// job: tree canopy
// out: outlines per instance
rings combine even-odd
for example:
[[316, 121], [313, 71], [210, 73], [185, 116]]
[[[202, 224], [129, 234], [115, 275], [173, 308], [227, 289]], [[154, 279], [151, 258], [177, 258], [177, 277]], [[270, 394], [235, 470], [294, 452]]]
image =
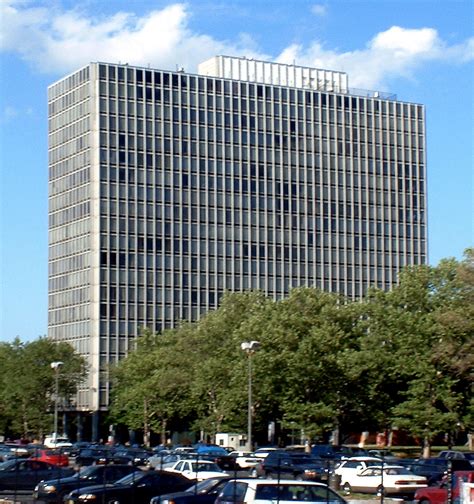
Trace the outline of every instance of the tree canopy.
[[62, 342], [56, 343], [46, 338], [42, 338], [29, 342], [22, 342], [17, 338], [12, 343], [0, 342], [0, 416], [0, 432], [5, 433], [11, 432], [25, 438], [42, 437], [53, 430], [53, 414], [55, 399], [55, 372], [51, 367], [51, 363], [55, 361], [63, 362], [58, 378], [58, 395], [63, 405], [70, 400], [76, 392], [78, 384], [84, 379], [87, 370], [84, 358], [79, 356], [69, 344]]
[[303, 430], [310, 439], [330, 431], [366, 429], [383, 430], [396, 426], [429, 443], [437, 434], [457, 430], [472, 431], [472, 413], [474, 306], [474, 253], [468, 249], [464, 261], [444, 260], [437, 267], [417, 266], [405, 269], [399, 279], [399, 284], [390, 291], [372, 290], [361, 300], [352, 302], [340, 296], [310, 288], [293, 289], [286, 299], [275, 301], [258, 292], [230, 293], [224, 296], [221, 306], [198, 321], [157, 335], [147, 332], [137, 341], [137, 349], [116, 366], [111, 410], [114, 420], [136, 428], [155, 429], [183, 422], [197, 430], [211, 434], [227, 430], [245, 430], [247, 409], [247, 359], [240, 347], [241, 342], [255, 340], [260, 342], [260, 348], [253, 356], [253, 419], [256, 431], [265, 434], [269, 421], [276, 421], [282, 428]]

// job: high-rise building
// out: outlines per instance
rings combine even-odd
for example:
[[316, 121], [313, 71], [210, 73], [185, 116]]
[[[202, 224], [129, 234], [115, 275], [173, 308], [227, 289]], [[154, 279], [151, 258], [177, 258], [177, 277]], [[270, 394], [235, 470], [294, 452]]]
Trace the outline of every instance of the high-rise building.
[[314, 286], [355, 298], [362, 296], [370, 285], [389, 290], [403, 265], [426, 263], [426, 179], [424, 106], [400, 101], [393, 95], [352, 90], [345, 73], [220, 56], [201, 64], [198, 74], [93, 62], [49, 87], [49, 337], [71, 343], [90, 363], [89, 380], [78, 394], [76, 409], [96, 412], [107, 408], [109, 398], [108, 365], [125, 356], [143, 326], [159, 332], [183, 319], [193, 320], [217, 306], [224, 290], [260, 289], [273, 298], [282, 298], [295, 286]]

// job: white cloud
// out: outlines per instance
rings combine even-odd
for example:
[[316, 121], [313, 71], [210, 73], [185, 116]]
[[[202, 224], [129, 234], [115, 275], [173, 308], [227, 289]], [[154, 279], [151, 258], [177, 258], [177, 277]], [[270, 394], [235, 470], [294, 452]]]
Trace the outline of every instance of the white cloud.
[[448, 46], [439, 36], [436, 30], [431, 28], [410, 29], [394, 26], [376, 35], [368, 42], [365, 48], [352, 51], [342, 52], [325, 48], [320, 42], [314, 42], [308, 46], [294, 44], [288, 47], [277, 57], [278, 61], [289, 63], [295, 61], [299, 64], [348, 72], [351, 87], [360, 87], [370, 89], [385, 89], [388, 79], [401, 76], [411, 78], [424, 63], [431, 61], [440, 61], [454, 63], [463, 63], [473, 59], [474, 37], [459, 45]]
[[176, 3], [159, 10], [152, 10], [142, 17], [138, 17], [131, 13], [119, 12], [108, 18], [96, 19], [77, 8], [70, 10], [47, 9], [21, 6], [12, 2], [0, 4], [0, 16], [3, 20], [3, 30], [0, 36], [0, 50], [19, 53], [21, 57], [43, 71], [63, 73], [79, 67], [91, 61], [125, 62], [137, 65], [148, 65], [171, 68], [178, 64], [191, 72], [196, 70], [198, 63], [216, 54], [229, 54], [246, 55], [256, 57], [255, 44], [248, 34], [240, 36], [239, 40], [231, 44], [216, 39], [211, 36], [192, 32], [187, 25], [189, 15], [185, 4]]
[[326, 5], [320, 4], [316, 4], [312, 6], [311, 7], [311, 12], [316, 16], [322, 17], [326, 15], [327, 13], [327, 9]]
[[[242, 32], [235, 41], [219, 40], [211, 35], [194, 32], [189, 26], [190, 13], [186, 4], [178, 3], [169, 5], [161, 10], [152, 10], [141, 17], [129, 12], [118, 12], [108, 17], [97, 17], [78, 7], [68, 10], [57, 7], [37, 7], [38, 3], [4, 1], [0, 1], [0, 17], [2, 21], [2, 30], [0, 34], [0, 50], [17, 53], [24, 59], [43, 71], [62, 74], [75, 69], [91, 61], [126, 62], [130, 64], [174, 69], [177, 65], [182, 66], [188, 71], [195, 71], [200, 62], [216, 54], [237, 55], [297, 64], [344, 71], [348, 72], [351, 86], [372, 89], [385, 89], [390, 78], [402, 76], [412, 78], [423, 64], [430, 61], [440, 61], [452, 63], [463, 63], [473, 59], [474, 37], [461, 44], [449, 46], [433, 28], [410, 29], [394, 26], [375, 35], [364, 47], [345, 52], [327, 48], [319, 41], [311, 41], [307, 44], [290, 44], [276, 57], [263, 54], [250, 34]], [[326, 9], [324, 4], [314, 4], [312, 10], [315, 15], [323, 15]]]

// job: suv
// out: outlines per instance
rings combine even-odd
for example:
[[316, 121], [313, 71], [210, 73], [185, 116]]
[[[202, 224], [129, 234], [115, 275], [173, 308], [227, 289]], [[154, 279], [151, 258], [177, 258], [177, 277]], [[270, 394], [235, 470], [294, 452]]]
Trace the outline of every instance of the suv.
[[320, 459], [315, 458], [308, 454], [296, 452], [278, 451], [271, 451], [262, 462], [251, 470], [251, 476], [255, 477], [262, 476], [269, 478], [293, 478], [299, 480], [305, 480], [316, 481], [327, 480], [328, 474], [328, 470], [326, 462]]
[[277, 502], [281, 504], [289, 503], [293, 504], [301, 502], [314, 502], [330, 504], [347, 504], [347, 501], [326, 485], [320, 483], [304, 481], [282, 480], [237, 479], [228, 482], [218, 496], [215, 502], [217, 504], [238, 504], [242, 503], [253, 504], [273, 504]]
[[438, 483], [443, 477], [447, 471], [450, 464], [451, 466], [451, 471], [468, 471], [472, 470], [472, 466], [468, 460], [462, 459], [429, 458], [428, 458], [426, 459], [418, 459], [408, 466], [408, 469], [415, 474], [426, 477], [429, 486]]

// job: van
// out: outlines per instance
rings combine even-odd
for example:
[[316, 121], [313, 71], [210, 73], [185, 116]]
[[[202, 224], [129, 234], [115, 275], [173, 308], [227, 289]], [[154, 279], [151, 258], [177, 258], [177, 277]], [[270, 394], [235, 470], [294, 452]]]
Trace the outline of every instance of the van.
[[48, 448], [67, 448], [72, 447], [72, 444], [66, 436], [56, 436], [52, 435], [50, 436], [46, 436], [44, 441], [44, 445]]

